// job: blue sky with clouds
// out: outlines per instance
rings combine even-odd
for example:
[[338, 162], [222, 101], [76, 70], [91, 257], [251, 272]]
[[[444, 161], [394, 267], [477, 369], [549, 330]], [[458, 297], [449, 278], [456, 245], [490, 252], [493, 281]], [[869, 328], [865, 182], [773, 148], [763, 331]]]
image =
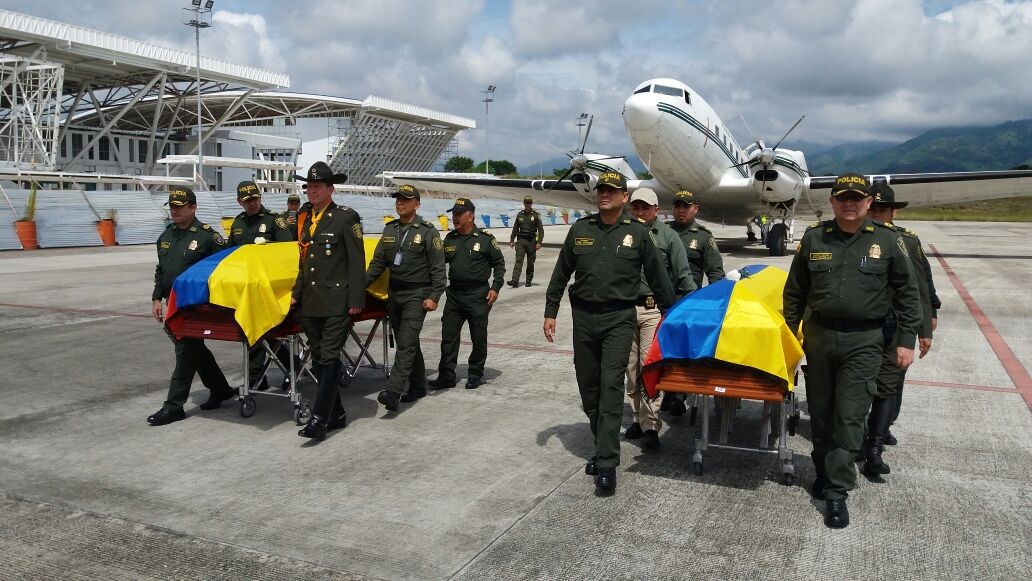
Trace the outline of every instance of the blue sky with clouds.
[[[768, 4], [741, 0], [672, 3], [660, 0], [572, 2], [551, 0], [469, 1], [389, 0], [216, 0], [215, 27], [203, 33], [202, 50], [208, 54], [291, 74], [292, 90], [358, 98], [373, 94], [474, 118], [482, 128], [462, 134], [459, 152], [479, 160], [483, 157], [483, 106], [480, 92], [490, 83], [498, 87], [490, 114], [491, 154], [524, 165], [558, 155], [548, 143], [571, 148], [577, 140], [576, 116], [583, 111], [597, 116], [588, 149], [608, 153], [631, 153], [620, 115], [623, 99], [643, 80], [664, 75], [682, 80], [711, 103], [741, 143], [749, 138], [738, 117], [742, 113], [756, 132], [771, 139], [781, 135], [802, 113], [808, 116], [793, 136], [797, 140], [827, 144], [874, 139], [900, 141], [933, 127], [982, 124], [1032, 117], [1032, 81], [1027, 58], [1032, 52], [1032, 1], [976, 0], [787, 0]], [[192, 50], [192, 30], [181, 25], [181, 9], [189, 0], [51, 0], [40, 2], [0, 0], [0, 7]]]

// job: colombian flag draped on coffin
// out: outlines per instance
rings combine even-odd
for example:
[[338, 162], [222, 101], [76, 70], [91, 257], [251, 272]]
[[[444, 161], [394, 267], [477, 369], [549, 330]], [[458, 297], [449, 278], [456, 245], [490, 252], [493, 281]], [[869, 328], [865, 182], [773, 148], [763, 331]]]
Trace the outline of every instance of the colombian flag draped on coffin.
[[777, 268], [764, 265], [752, 265], [739, 269], [742, 277], [739, 281], [724, 279], [691, 293], [667, 312], [657, 331], [655, 339], [645, 360], [642, 378], [649, 396], [656, 397], [655, 387], [661, 377], [663, 364], [686, 360], [710, 359], [754, 368], [786, 381], [790, 387], [794, 384], [795, 368], [803, 354], [800, 343], [788, 328], [782, 314], [782, 294], [788, 273]]
[[[207, 304], [211, 304], [233, 309], [235, 320], [251, 345], [256, 344], [261, 337], [284, 321], [290, 309], [291, 292], [299, 270], [299, 248], [296, 242], [245, 245], [225, 249], [198, 262], [176, 278], [168, 302], [166, 325], [172, 333], [178, 337], [177, 317], [183, 316], [185, 308]], [[385, 273], [366, 290], [374, 299], [387, 300], [387, 275]], [[378, 240], [367, 238], [365, 242], [366, 267], [371, 259]]]

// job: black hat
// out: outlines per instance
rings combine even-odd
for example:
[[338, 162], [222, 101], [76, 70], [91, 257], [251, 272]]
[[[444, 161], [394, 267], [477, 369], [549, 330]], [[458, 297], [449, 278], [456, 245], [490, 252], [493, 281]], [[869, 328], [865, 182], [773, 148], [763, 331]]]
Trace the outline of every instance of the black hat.
[[460, 212], [470, 211], [471, 212], [475, 211], [475, 206], [469, 199], [463, 198], [458, 198], [454, 203], [453, 207], [448, 211], [453, 213]]
[[617, 189], [626, 190], [627, 188], [626, 179], [620, 172], [609, 171], [600, 175], [595, 187], [596, 190], [604, 186], [612, 187]]
[[406, 184], [399, 187], [397, 191], [391, 194], [391, 197], [396, 198], [400, 197], [409, 199], [413, 198], [419, 200], [421, 199], [418, 189], [410, 185]]
[[301, 181], [307, 182], [318, 181], [330, 184], [338, 184], [345, 183], [347, 179], [346, 174], [340, 173], [334, 173], [327, 163], [319, 161], [313, 164], [310, 168], [306, 177], [295, 174], [295, 179]]
[[872, 207], [876, 206], [885, 207], [893, 209], [899, 209], [907, 206], [909, 202], [896, 202], [893, 189], [887, 184], [883, 182], [877, 182], [869, 187], [870, 194], [874, 196], [872, 203]]
[[673, 200], [675, 204], [679, 202], [690, 205], [696, 203], [692, 192], [687, 190], [681, 190], [676, 192]]
[[247, 180], [248, 181], [241, 181], [237, 187], [237, 201], [245, 201], [254, 198], [261, 198], [262, 196], [261, 192], [255, 182]]
[[288, 203], [293, 202], [300, 202], [300, 198], [299, 195], [295, 194], [289, 194], [287, 197], [287, 201]]
[[850, 192], [858, 193], [865, 197], [871, 196], [869, 189], [869, 182], [864, 176], [854, 173], [845, 173], [836, 178], [835, 182], [831, 189], [831, 196], [838, 196]]
[[196, 197], [191, 188], [184, 186], [176, 186], [169, 190], [169, 201], [164, 205], [177, 206], [184, 206], [190, 203], [196, 203]]
[[533, 200], [531, 196], [525, 196], [523, 200], [523, 203], [533, 203]]

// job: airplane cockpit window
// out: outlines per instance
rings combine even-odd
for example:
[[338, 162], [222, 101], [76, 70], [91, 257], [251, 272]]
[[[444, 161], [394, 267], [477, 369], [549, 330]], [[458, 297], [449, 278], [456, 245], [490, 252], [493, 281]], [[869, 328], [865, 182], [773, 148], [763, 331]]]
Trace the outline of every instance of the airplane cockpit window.
[[640, 88], [636, 90], [635, 90], [633, 94], [645, 93], [650, 91], [651, 86], [650, 85], [646, 85], [646, 86]]
[[686, 90], [684, 93], [684, 97], [685, 101], [688, 105], [691, 105], [691, 100], [690, 95]]
[[653, 92], [655, 93], [672, 96], [680, 98], [683, 96], [683, 90], [679, 88], [665, 86], [656, 84], [653, 88]]

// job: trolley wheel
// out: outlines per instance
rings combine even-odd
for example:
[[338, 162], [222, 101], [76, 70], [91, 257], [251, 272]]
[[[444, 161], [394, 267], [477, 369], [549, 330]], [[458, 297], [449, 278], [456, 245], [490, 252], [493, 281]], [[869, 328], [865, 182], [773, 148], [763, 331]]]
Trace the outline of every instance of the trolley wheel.
[[782, 476], [782, 483], [787, 486], [791, 486], [795, 483], [795, 478], [794, 474], [786, 472]]
[[700, 476], [703, 474], [703, 466], [702, 462], [693, 462], [692, 466], [692, 470], [695, 475]]
[[800, 419], [798, 412], [792, 414], [789, 418], [787, 423], [788, 427], [788, 431], [790, 436], [795, 436], [796, 432]]
[[301, 399], [295, 408], [293, 415], [295, 423], [300, 426], [307, 424], [311, 417], [312, 409], [311, 401], [307, 399]]
[[256, 402], [253, 396], [249, 395], [243, 398], [240, 402], [240, 413], [242, 417], [249, 418], [254, 415], [256, 408]]
[[689, 425], [694, 426], [696, 423], [697, 413], [698, 409], [697, 406], [692, 406], [689, 417]]

